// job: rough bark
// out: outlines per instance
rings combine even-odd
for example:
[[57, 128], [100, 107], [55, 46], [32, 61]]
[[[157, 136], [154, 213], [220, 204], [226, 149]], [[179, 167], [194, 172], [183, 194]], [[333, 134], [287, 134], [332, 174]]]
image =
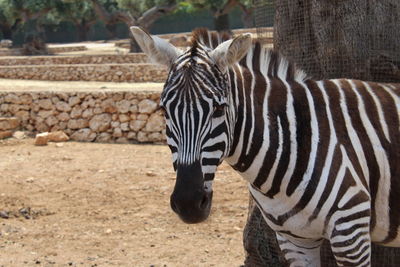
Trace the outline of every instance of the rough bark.
[[[48, 13], [54, 8], [49, 6], [48, 8], [44, 8], [37, 12], [33, 13], [27, 9], [21, 9], [19, 13], [19, 17], [20, 21], [24, 28], [24, 43], [22, 49], [22, 53], [25, 55], [48, 55], [49, 53], [46, 43], [45, 32], [41, 23], [40, 19]], [[17, 19], [14, 30], [19, 23]]]
[[46, 43], [45, 43], [43, 38], [39, 37], [39, 35], [32, 33], [31, 34], [27, 34], [25, 38], [25, 41], [22, 48], [22, 54], [25, 55], [48, 55], [49, 53]]
[[[274, 43], [275, 47], [298, 63], [306, 72], [317, 78], [336, 78], [341, 77], [356, 78], [365, 80], [400, 81], [400, 74], [398, 61], [400, 61], [400, 27], [397, 27], [400, 23], [400, 3], [396, 0], [355, 0], [349, 1], [333, 0], [306, 0], [302, 1], [276, 0]], [[392, 52], [389, 56], [388, 51]]]
[[[45, 36], [44, 31], [40, 24], [37, 19], [28, 19], [24, 24], [25, 32], [24, 43], [22, 49], [22, 55], [46, 55], [50, 54], [47, 46], [45, 40]], [[35, 15], [31, 17], [36, 17]]]

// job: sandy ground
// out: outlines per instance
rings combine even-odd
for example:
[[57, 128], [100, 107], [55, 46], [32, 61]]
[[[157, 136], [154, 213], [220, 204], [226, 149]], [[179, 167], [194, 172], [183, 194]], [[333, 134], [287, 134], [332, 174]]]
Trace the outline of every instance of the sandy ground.
[[0, 217], [10, 217], [0, 219], [0, 266], [238, 266], [243, 263], [242, 233], [247, 214], [248, 195], [245, 183], [228, 165], [222, 165], [218, 172], [214, 188], [214, 202], [210, 218], [203, 223], [195, 225], [186, 225], [173, 213], [169, 206], [169, 197], [174, 185], [174, 173], [171, 165], [170, 154], [167, 146], [145, 145], [128, 145], [81, 143], [70, 142], [39, 147], [33, 145], [33, 139], [21, 140], [10, 139], [0, 142]]

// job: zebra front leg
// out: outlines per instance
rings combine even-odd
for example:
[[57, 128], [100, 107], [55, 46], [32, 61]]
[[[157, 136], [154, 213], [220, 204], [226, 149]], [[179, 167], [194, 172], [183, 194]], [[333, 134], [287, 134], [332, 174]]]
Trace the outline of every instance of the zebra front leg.
[[318, 239], [318, 240], [298, 238], [292, 237], [282, 233], [276, 233], [277, 238], [279, 246], [287, 261], [291, 267], [321, 267], [320, 249], [323, 239]]
[[330, 240], [332, 252], [335, 257], [338, 266], [370, 266], [371, 248], [371, 242], [369, 228], [369, 223], [359, 224], [361, 223], [354, 221], [356, 222], [348, 222], [342, 225], [336, 225], [334, 230], [332, 233]]

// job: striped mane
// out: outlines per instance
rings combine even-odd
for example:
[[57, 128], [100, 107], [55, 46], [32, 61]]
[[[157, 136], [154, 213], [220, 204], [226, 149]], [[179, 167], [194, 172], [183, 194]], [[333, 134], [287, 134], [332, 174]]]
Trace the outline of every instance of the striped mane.
[[[240, 61], [240, 65], [247, 68], [251, 67], [254, 71], [263, 73], [269, 77], [274, 78], [278, 78], [289, 81], [293, 80], [302, 81], [306, 80], [307, 75], [292, 62], [283, 56], [282, 54], [275, 50], [263, 47], [261, 43], [257, 40], [254, 39], [252, 49], [248, 54], [252, 54], [253, 61], [252, 66], [248, 66], [249, 63], [246, 56]], [[230, 40], [233, 36], [226, 32], [220, 33], [208, 31], [206, 28], [199, 28], [194, 30], [193, 31], [190, 43], [191, 51], [196, 51], [199, 44], [211, 49], [215, 48], [224, 41]]]
[[190, 43], [191, 48], [199, 46], [197, 44], [201, 44], [211, 49], [213, 49], [223, 42], [231, 39], [232, 35], [226, 32], [222, 33], [212, 32], [208, 30], [205, 28], [198, 28], [192, 31], [192, 37]]

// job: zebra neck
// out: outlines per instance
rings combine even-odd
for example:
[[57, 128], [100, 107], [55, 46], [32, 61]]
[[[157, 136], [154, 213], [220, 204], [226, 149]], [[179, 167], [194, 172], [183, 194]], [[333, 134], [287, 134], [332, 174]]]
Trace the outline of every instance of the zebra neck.
[[282, 147], [291, 144], [281, 130], [289, 127], [289, 121], [293, 121], [286, 109], [288, 102], [292, 101], [285, 92], [287, 91], [285, 84], [280, 79], [264, 77], [259, 73], [255, 73], [249, 68], [237, 68], [231, 73], [231, 77], [235, 82], [231, 89], [233, 102], [236, 111], [234, 115], [235, 126], [232, 132], [232, 143], [229, 155], [225, 160], [246, 179], [249, 183], [254, 183], [260, 175], [267, 176], [275, 170], [267, 165], [274, 164], [274, 159]]

